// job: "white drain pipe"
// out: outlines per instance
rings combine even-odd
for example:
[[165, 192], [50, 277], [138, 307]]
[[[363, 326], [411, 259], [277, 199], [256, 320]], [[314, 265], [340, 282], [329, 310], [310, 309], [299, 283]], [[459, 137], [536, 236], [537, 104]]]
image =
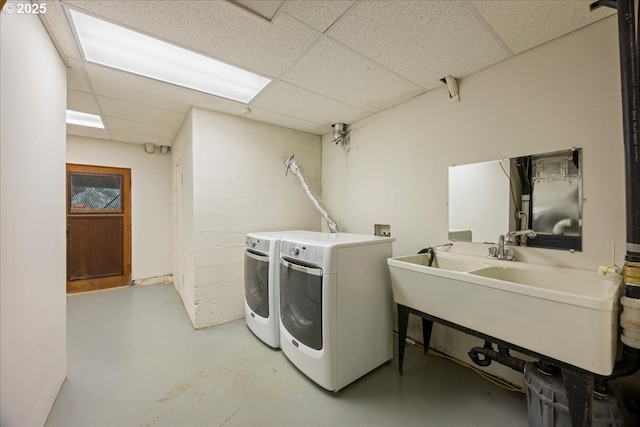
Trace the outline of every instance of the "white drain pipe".
[[312, 202], [327, 224], [329, 230], [333, 233], [339, 232], [338, 225], [328, 212], [321, 201], [311, 188], [304, 175], [302, 168], [297, 163], [292, 154], [292, 156], [284, 160], [284, 162], [287, 167], [286, 175], [290, 169], [296, 176], [300, 182], [306, 194]]

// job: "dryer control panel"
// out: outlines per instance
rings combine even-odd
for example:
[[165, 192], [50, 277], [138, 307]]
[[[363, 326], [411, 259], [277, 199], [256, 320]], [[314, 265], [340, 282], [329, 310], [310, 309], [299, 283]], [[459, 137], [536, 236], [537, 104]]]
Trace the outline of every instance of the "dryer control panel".
[[289, 258], [294, 259], [321, 266], [323, 265], [325, 247], [314, 246], [286, 241], [281, 242], [281, 254]]
[[271, 241], [266, 239], [262, 239], [246, 236], [245, 247], [259, 252], [268, 253], [270, 246]]

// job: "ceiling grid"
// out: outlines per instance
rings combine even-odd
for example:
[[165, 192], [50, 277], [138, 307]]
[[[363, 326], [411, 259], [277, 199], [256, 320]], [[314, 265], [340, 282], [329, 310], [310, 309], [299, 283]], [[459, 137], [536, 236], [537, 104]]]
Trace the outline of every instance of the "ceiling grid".
[[[320, 135], [331, 131], [332, 122], [352, 123], [426, 92], [444, 86], [440, 79], [448, 74], [461, 78], [615, 14], [607, 8], [589, 12], [590, 0], [550, 0], [519, 2], [488, 0], [471, 1], [357, 0], [283, 1], [270, 21], [231, 2], [219, 0], [146, 1], [124, 0], [43, 0], [48, 12], [42, 16], [46, 29], [68, 66], [68, 107], [102, 113], [107, 130], [68, 125], [68, 133], [133, 143], [151, 142], [170, 146], [191, 108], [196, 107], [236, 115], [249, 105], [251, 112], [246, 117]], [[82, 61], [64, 7], [72, 8], [273, 79], [253, 100], [245, 104]]]

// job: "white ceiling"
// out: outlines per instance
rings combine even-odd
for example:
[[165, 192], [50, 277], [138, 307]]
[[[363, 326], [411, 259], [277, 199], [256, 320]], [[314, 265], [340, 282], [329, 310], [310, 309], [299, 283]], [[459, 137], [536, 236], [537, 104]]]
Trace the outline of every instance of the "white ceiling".
[[48, 32], [68, 65], [68, 109], [103, 115], [106, 131], [69, 125], [67, 133], [135, 143], [151, 142], [161, 145], [171, 145], [191, 106], [237, 115], [247, 105], [93, 64], [83, 62], [62, 6], [77, 8], [94, 15], [272, 78], [272, 82], [248, 104], [252, 111], [246, 118], [267, 122], [316, 134], [328, 133], [335, 122], [351, 123], [443, 85], [440, 79], [449, 74], [461, 78], [616, 13], [608, 7], [589, 12], [591, 0], [493, 1], [314, 0], [284, 1], [270, 21], [246, 9], [251, 2], [231, 2], [219, 0], [167, 0], [153, 1], [131, 0], [46, 0], [47, 12], [42, 17]]

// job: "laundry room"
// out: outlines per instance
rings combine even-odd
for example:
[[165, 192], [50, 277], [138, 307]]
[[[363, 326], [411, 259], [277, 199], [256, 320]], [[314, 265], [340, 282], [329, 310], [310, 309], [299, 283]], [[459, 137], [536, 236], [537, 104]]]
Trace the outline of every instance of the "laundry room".
[[[620, 312], [635, 309], [635, 302], [617, 302], [637, 280], [639, 236], [629, 207], [638, 193], [626, 146], [629, 133], [618, 12], [608, 1], [590, 10], [591, 1], [492, 2], [332, 1], [10, 1], [2, 1], [2, 157], [2, 355], [1, 425], [22, 425], [566, 425], [535, 423], [527, 412], [535, 397], [522, 381], [528, 374], [499, 361], [498, 345], [514, 344], [508, 357], [557, 362], [584, 384], [588, 398], [564, 411], [569, 420], [580, 404], [597, 417], [604, 416], [590, 399], [613, 371], [615, 359], [638, 356], [637, 338], [619, 341]], [[423, 295], [405, 294], [411, 310], [401, 347], [400, 288], [388, 259], [403, 261], [420, 253], [421, 258], [405, 270], [421, 273], [464, 262], [490, 275], [496, 267], [531, 272], [521, 280], [559, 273], [616, 284], [596, 311], [610, 314], [602, 328], [590, 317], [591, 335], [574, 343], [569, 315], [577, 304], [542, 309], [539, 324], [559, 318], [569, 343], [565, 353], [542, 349], [520, 300], [503, 300], [496, 310], [487, 299], [464, 307], [476, 288], [443, 295], [438, 307], [419, 305]], [[345, 283], [338, 272], [331, 277], [329, 258], [349, 264], [351, 283], [371, 282], [369, 290], [335, 298], [337, 318], [341, 301], [351, 301], [346, 311], [374, 326], [351, 330], [344, 324], [330, 326], [343, 334], [333, 342], [324, 326], [315, 331], [358, 375], [334, 371], [330, 361], [317, 370], [294, 351], [324, 362], [323, 343], [283, 329], [280, 308], [289, 308], [291, 318], [306, 326], [304, 317], [279, 294], [270, 302], [273, 336], [287, 343], [270, 344], [257, 332], [256, 310], [247, 305], [247, 252], [253, 233], [283, 233], [269, 263], [292, 284], [299, 279], [310, 291], [314, 283]], [[125, 71], [90, 59], [82, 46], [80, 21], [85, 16], [223, 61], [270, 80], [251, 97], [240, 101]], [[122, 242], [125, 280], [69, 291], [72, 219], [89, 209], [70, 179], [77, 164], [101, 169], [77, 174], [107, 176], [113, 168], [130, 169], [128, 195], [129, 227]], [[553, 243], [542, 242], [534, 210], [524, 206], [525, 186], [515, 188], [523, 174], [540, 189], [552, 181], [539, 172], [559, 158], [563, 178], [576, 202], [553, 193], [552, 202], [562, 199], [567, 228], [551, 235]], [[487, 192], [503, 190], [497, 201], [451, 185], [453, 169], [498, 161], [496, 183]], [[485, 235], [472, 224], [454, 225], [453, 199], [474, 200], [462, 209], [465, 218], [500, 224]], [[609, 426], [640, 419], [640, 407], [621, 398]], [[103, 128], [64, 123], [68, 109], [98, 115]], [[627, 396], [640, 396], [640, 374], [630, 368], [622, 380]], [[581, 362], [576, 353], [593, 355], [603, 347], [614, 360]], [[370, 312], [377, 299], [366, 299], [380, 276], [383, 305]], [[527, 327], [510, 341], [493, 324]], [[373, 266], [353, 248], [378, 246]], [[119, 211], [109, 200], [92, 217]], [[436, 370], [443, 389], [440, 396], [428, 379]], [[363, 355], [379, 339], [380, 359]], [[583, 341], [615, 331], [583, 351]], [[277, 4], [269, 14], [251, 3]], [[481, 364], [469, 355], [481, 347]], [[250, 250], [255, 262], [269, 255]], [[480, 374], [435, 355], [467, 364]], [[461, 310], [470, 313], [468, 321], [455, 317]], [[278, 410], [291, 417], [279, 424]], [[445, 279], [460, 282], [458, 270]], [[637, 26], [638, 1], [631, 8]], [[422, 357], [424, 341], [433, 353]], [[354, 351], [340, 348], [351, 339]], [[400, 351], [406, 359], [399, 373]]]

